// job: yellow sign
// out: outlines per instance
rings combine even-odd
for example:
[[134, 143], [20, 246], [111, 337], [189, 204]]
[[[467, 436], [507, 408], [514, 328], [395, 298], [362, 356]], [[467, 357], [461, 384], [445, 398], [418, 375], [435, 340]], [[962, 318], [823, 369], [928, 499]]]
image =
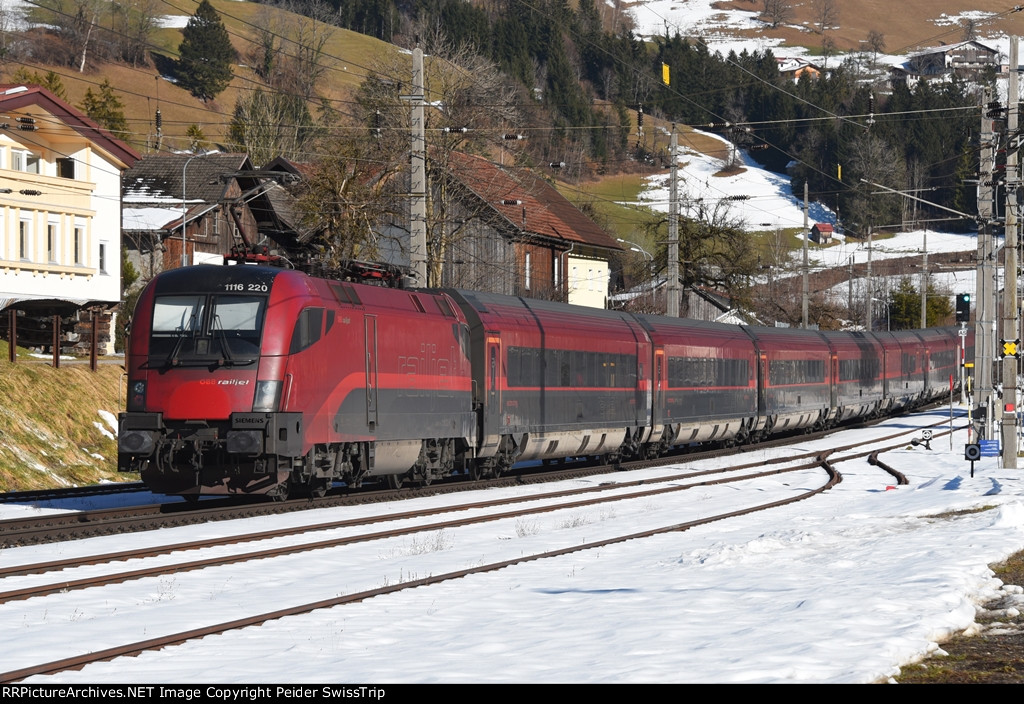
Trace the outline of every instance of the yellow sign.
[[1018, 341], [1003, 341], [1003, 356], [1017, 356], [1018, 352]]
[[662, 66], [662, 73], [663, 83], [666, 85], [670, 85], [670, 69], [667, 64], [663, 63]]

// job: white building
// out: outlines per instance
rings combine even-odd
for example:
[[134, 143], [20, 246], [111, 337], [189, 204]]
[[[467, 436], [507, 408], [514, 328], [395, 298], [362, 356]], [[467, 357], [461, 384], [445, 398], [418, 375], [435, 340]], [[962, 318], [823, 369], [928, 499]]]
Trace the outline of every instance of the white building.
[[[48, 344], [53, 331], [39, 331], [40, 324], [60, 315], [64, 322], [77, 316], [82, 309], [109, 310], [120, 301], [121, 221], [121, 173], [140, 157], [136, 151], [41, 86], [0, 85], [0, 328], [8, 331], [13, 310], [17, 316], [18, 342], [24, 345]], [[108, 329], [100, 334], [101, 352], [112, 352], [112, 335]]]

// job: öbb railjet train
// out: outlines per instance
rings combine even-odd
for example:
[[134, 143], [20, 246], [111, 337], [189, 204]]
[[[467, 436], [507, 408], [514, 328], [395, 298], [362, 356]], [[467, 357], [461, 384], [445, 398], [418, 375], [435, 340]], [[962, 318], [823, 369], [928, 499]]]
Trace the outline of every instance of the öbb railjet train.
[[119, 470], [135, 472], [156, 492], [196, 497], [202, 494], [322, 495], [336, 480], [354, 487], [369, 479], [426, 483], [452, 474], [495, 477], [520, 460], [549, 461], [581, 456], [654, 457], [675, 446], [709, 442], [749, 442], [781, 431], [831, 426], [843, 420], [894, 412], [948, 394], [974, 341], [963, 342], [954, 328], [885, 333], [840, 332], [737, 326], [578, 307], [559, 303], [460, 290], [404, 290], [315, 278], [297, 271], [270, 267], [203, 265], [161, 273], [145, 288], [135, 311], [129, 344], [127, 410], [119, 418]]

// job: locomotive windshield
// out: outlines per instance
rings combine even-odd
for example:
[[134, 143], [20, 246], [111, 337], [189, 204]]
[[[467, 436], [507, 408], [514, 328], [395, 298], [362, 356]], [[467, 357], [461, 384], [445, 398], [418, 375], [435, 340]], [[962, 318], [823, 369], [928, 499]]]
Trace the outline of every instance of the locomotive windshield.
[[256, 362], [259, 352], [266, 297], [243, 295], [167, 295], [157, 297], [154, 304], [152, 331], [150, 342], [150, 356], [158, 359], [163, 358], [163, 366], [222, 364], [227, 365], [247, 365]]

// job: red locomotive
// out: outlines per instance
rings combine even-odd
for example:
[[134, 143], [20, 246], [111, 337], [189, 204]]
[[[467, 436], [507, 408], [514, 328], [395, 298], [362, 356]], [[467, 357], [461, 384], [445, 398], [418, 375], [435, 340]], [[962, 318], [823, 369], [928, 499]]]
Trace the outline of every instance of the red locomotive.
[[128, 351], [128, 400], [119, 428], [119, 469], [137, 472], [155, 492], [197, 497], [201, 494], [323, 495], [335, 480], [353, 486], [377, 477], [396, 487], [405, 481], [425, 483], [451, 475], [495, 476], [519, 461], [602, 455], [614, 458], [660, 455], [674, 446], [711, 441], [744, 442], [780, 431], [820, 426], [903, 408], [947, 392], [949, 376], [960, 374], [960, 341], [955, 329], [869, 334], [744, 327], [601, 310], [479, 292], [402, 290], [312, 277], [296, 271], [269, 267], [206, 265], [164, 272], [149, 283], [137, 305]]

